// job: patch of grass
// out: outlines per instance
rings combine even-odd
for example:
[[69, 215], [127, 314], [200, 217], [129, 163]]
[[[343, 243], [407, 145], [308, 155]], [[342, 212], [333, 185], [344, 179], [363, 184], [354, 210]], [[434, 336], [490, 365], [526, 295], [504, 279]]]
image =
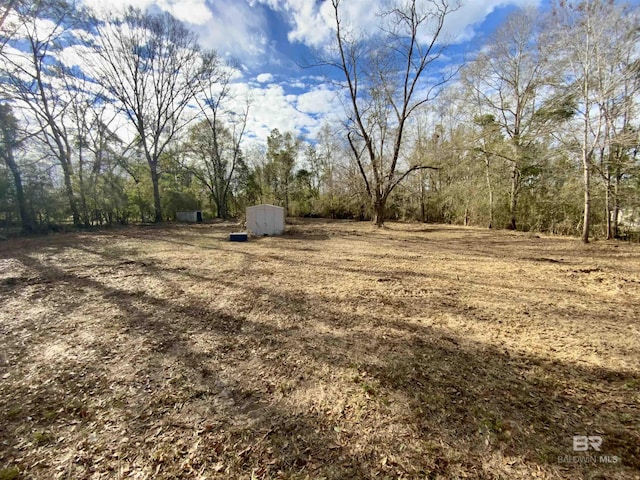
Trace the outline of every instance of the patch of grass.
[[285, 380], [281, 381], [277, 384], [277, 389], [282, 395], [286, 395], [290, 393], [294, 390], [296, 385], [295, 381]]
[[567, 451], [552, 445], [541, 445], [537, 450], [538, 455], [541, 461], [550, 464], [557, 463], [558, 457], [562, 456], [567, 455]]
[[493, 414], [488, 414], [490, 415], [484, 417], [480, 422], [480, 428], [486, 432], [494, 436], [498, 441], [505, 442], [511, 439], [511, 431], [507, 422]]
[[54, 410], [46, 410], [43, 415], [44, 419], [48, 421], [54, 421], [58, 416], [58, 412]]
[[[66, 414], [72, 415], [78, 417], [85, 418], [89, 416], [89, 412], [84, 402], [77, 398], [73, 398], [67, 402], [64, 406], [64, 410]], [[47, 411], [48, 412], [44, 415], [51, 414], [51, 411]], [[53, 412], [52, 415], [56, 415], [57, 412]]]
[[375, 396], [377, 392], [376, 388], [372, 385], [366, 382], [367, 381], [363, 381], [359, 384], [365, 394], [372, 396]]
[[38, 431], [33, 433], [33, 442], [36, 447], [43, 446], [49, 444], [52, 440], [51, 436], [46, 432], [42, 431]]
[[20, 471], [18, 467], [14, 466], [10, 467], [6, 468], [0, 469], [0, 480], [18, 480], [20, 477]]
[[8, 277], [10, 278], [6, 278], [1, 281], [0, 284], [4, 286], [13, 286], [17, 284], [19, 280], [18, 278], [14, 277]]
[[22, 407], [18, 406], [9, 409], [6, 413], [6, 417], [10, 419], [10, 418], [14, 418], [18, 416], [22, 413]]
[[125, 258], [131, 256], [136, 256], [139, 252], [137, 248], [129, 246], [110, 245], [103, 248], [102, 253], [105, 257], [115, 260]]

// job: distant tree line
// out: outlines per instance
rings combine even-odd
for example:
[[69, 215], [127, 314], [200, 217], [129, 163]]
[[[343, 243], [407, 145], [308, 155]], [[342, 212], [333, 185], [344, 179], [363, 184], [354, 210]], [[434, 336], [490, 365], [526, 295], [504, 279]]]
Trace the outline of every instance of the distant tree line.
[[[585, 243], [593, 235], [609, 238], [625, 236], [640, 223], [639, 93], [640, 87], [639, 8], [607, 0], [555, 1], [548, 11], [526, 9], [513, 12], [487, 40], [482, 49], [458, 68], [444, 68], [445, 42], [441, 40], [443, 25], [457, 6], [445, 0], [402, 3], [382, 13], [380, 34], [362, 38], [342, 20], [341, 0], [330, 0], [334, 15], [334, 48], [322, 64], [335, 68], [343, 80], [345, 115], [341, 124], [324, 124], [312, 142], [298, 133], [272, 130], [265, 144], [247, 142], [246, 131], [252, 103], [232, 97], [233, 69], [215, 53], [201, 48], [194, 33], [169, 14], [153, 14], [132, 8], [108, 18], [98, 18], [79, 5], [65, 0], [24, 2], [17, 0], [0, 9], [0, 228], [35, 232], [70, 224], [80, 227], [171, 220], [179, 210], [204, 209], [206, 217], [233, 218], [242, 216], [247, 205], [268, 201], [285, 207], [289, 215], [370, 220], [381, 226], [386, 219], [449, 223], [581, 235]], [[130, 127], [126, 136], [119, 127], [124, 121]]]

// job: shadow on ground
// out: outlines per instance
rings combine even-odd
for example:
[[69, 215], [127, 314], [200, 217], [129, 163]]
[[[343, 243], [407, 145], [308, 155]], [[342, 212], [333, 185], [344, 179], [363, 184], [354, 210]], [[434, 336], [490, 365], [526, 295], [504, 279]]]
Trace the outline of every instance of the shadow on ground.
[[[201, 475], [207, 478], [531, 478], [531, 472], [543, 472], [547, 478], [634, 478], [640, 470], [639, 373], [586, 367], [523, 354], [474, 341], [399, 315], [395, 318], [377, 319], [374, 308], [365, 314], [346, 311], [329, 296], [311, 295], [267, 283], [258, 285], [225, 276], [208, 277], [191, 273], [189, 269], [146, 260], [143, 252], [112, 249], [108, 251], [85, 236], [67, 236], [59, 244], [46, 247], [48, 259], [75, 249], [100, 259], [89, 267], [47, 262], [29, 250], [0, 251], [0, 257], [18, 260], [29, 271], [0, 285], [1, 298], [23, 297], [27, 302], [44, 304], [43, 317], [17, 318], [16, 323], [3, 326], [9, 359], [4, 368], [12, 374], [0, 382], [2, 462], [19, 466], [28, 477], [49, 478], [56, 465], [73, 478], [141, 472], [159, 479]], [[622, 459], [616, 464], [566, 465], [558, 457], [572, 456], [573, 435], [600, 435], [604, 439], [601, 454]], [[186, 286], [240, 293], [229, 307], [219, 307], [213, 295], [205, 299]], [[72, 354], [44, 355], [56, 342], [70, 344], [82, 337], [83, 349]], [[446, 298], [433, 298], [433, 312], [461, 314]], [[13, 381], [16, 373], [45, 381], [39, 384]], [[64, 462], [37, 462], [35, 454], [54, 459], [64, 452]], [[159, 285], [155, 291], [144, 288], [150, 278]], [[184, 239], [185, 246], [201, 247]], [[92, 301], [98, 309], [86, 311]]]

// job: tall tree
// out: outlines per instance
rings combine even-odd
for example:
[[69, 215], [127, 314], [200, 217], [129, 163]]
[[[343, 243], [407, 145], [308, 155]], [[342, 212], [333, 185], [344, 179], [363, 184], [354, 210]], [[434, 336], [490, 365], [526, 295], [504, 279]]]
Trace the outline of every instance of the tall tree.
[[117, 153], [125, 149], [121, 140], [111, 129], [117, 117], [112, 110], [102, 98], [89, 95], [81, 95], [71, 108], [72, 116], [75, 125], [74, 142], [77, 160], [75, 166], [77, 191], [82, 222], [87, 226], [95, 222], [102, 222], [107, 214], [106, 210], [115, 196], [121, 195], [121, 182], [115, 180], [112, 174], [116, 165]]
[[[233, 178], [237, 168], [242, 161], [241, 143], [245, 132], [249, 112], [250, 102], [246, 102], [244, 110], [238, 114], [228, 109], [227, 102], [231, 100], [230, 83], [233, 73], [232, 67], [226, 66], [221, 66], [217, 68], [212, 68], [209, 75], [194, 79], [200, 82], [194, 86], [196, 92], [195, 99], [200, 108], [204, 120], [197, 126], [198, 132], [192, 132], [192, 139], [198, 141], [200, 148], [206, 145], [206, 151], [201, 159], [204, 163], [206, 174], [199, 177], [205, 184], [213, 196], [216, 206], [216, 213], [219, 218], [227, 218], [229, 214], [228, 202]], [[195, 173], [199, 174], [203, 171], [196, 168]], [[204, 132], [202, 128], [207, 128], [209, 132]]]
[[[555, 2], [552, 13], [555, 20], [553, 33], [554, 41], [555, 61], [564, 67], [562, 71], [564, 80], [565, 96], [575, 99], [575, 129], [579, 134], [569, 136], [568, 141], [578, 146], [578, 153], [582, 167], [582, 175], [584, 199], [583, 204], [582, 241], [586, 243], [589, 241], [592, 217], [591, 207], [592, 177], [596, 152], [605, 144], [607, 120], [604, 109], [610, 80], [603, 81], [611, 68], [611, 61], [620, 57], [611, 50], [616, 49], [620, 30], [629, 23], [624, 21], [627, 10], [612, 0], [588, 0], [568, 1], [564, 0]], [[637, 29], [637, 25], [633, 25], [632, 29]]]
[[447, 75], [434, 83], [425, 83], [426, 74], [442, 54], [441, 37], [446, 17], [456, 8], [447, 0], [410, 1], [402, 5], [395, 6], [381, 15], [382, 24], [377, 34], [365, 39], [358, 39], [343, 22], [341, 12], [341, 0], [332, 0], [337, 54], [337, 60], [328, 63], [338, 68], [344, 76], [349, 98], [347, 129], [349, 143], [366, 187], [374, 213], [374, 221], [377, 226], [383, 226], [387, 200], [398, 184], [412, 172], [430, 166], [420, 165], [410, 165], [405, 171], [399, 172], [398, 167], [403, 152], [405, 128], [409, 119], [421, 106], [430, 101], [438, 90], [451, 76]]
[[5, 6], [0, 7], [0, 52], [11, 38], [16, 29], [19, 26], [15, 24], [10, 24], [6, 22], [12, 10], [13, 9], [21, 4], [25, 0], [8, 0]]
[[206, 119], [190, 127], [188, 141], [184, 146], [187, 153], [187, 169], [205, 186], [216, 209], [216, 217], [221, 218], [229, 218], [229, 202], [232, 195], [233, 180], [237, 173], [237, 168], [243, 163], [242, 154], [237, 137], [232, 130], [228, 129], [218, 121], [214, 128]]
[[15, 159], [14, 153], [20, 142], [18, 135], [18, 123], [14, 115], [10, 106], [5, 104], [0, 104], [0, 156], [9, 169], [13, 177], [21, 223], [23, 232], [28, 233], [32, 232], [34, 225], [27, 206], [23, 187], [21, 170]]
[[[543, 104], [540, 98], [540, 91], [549, 84], [548, 64], [539, 44], [540, 31], [537, 11], [530, 9], [515, 12], [501, 25], [475, 60], [466, 70], [464, 76], [467, 87], [472, 90], [474, 101], [481, 108], [477, 116], [481, 133], [477, 148], [481, 149], [484, 156], [483, 160], [487, 166], [492, 157], [500, 156], [509, 162], [511, 169], [511, 187], [509, 207], [510, 213], [509, 228], [515, 230], [517, 226], [517, 206], [524, 173], [531, 169], [533, 160], [531, 153], [533, 145], [541, 139], [550, 117], [540, 115], [538, 111]], [[508, 140], [511, 147], [507, 150], [495, 151], [486, 141], [489, 130], [497, 128]]]
[[339, 202], [340, 204], [338, 180], [339, 170], [345, 166], [341, 164], [341, 159], [343, 148], [343, 142], [339, 136], [340, 131], [332, 129], [328, 123], [324, 123], [319, 132], [316, 146], [314, 148], [314, 159], [315, 163], [311, 165], [313, 170], [317, 170], [318, 189], [321, 196], [326, 203], [325, 213], [332, 217], [336, 216]]
[[168, 13], [155, 15], [143, 12], [139, 9], [129, 8], [121, 18], [114, 18], [96, 25], [97, 36], [94, 44], [97, 55], [91, 67], [92, 74], [118, 103], [136, 130], [145, 157], [149, 167], [153, 189], [155, 221], [159, 223], [163, 220], [159, 184], [159, 161], [164, 151], [179, 131], [185, 127], [191, 119], [185, 116], [185, 110], [196, 94], [193, 85], [199, 83], [201, 77], [209, 77], [217, 65], [215, 54], [201, 52], [196, 35], [183, 24]]
[[605, 119], [603, 138], [599, 150], [599, 161], [595, 165], [603, 180], [605, 192], [605, 205], [606, 235], [607, 239], [618, 237], [619, 213], [624, 204], [621, 188], [622, 180], [635, 172], [636, 166], [633, 160], [633, 153], [640, 143], [637, 128], [638, 116], [637, 96], [640, 91], [640, 54], [636, 48], [640, 39], [640, 29], [637, 25], [639, 10], [634, 11], [627, 5], [609, 32], [610, 45], [605, 45], [607, 52], [598, 63], [596, 69], [597, 88], [599, 92], [598, 106]]
[[291, 132], [280, 133], [278, 129], [273, 129], [267, 140], [267, 150], [266, 154], [268, 163], [264, 166], [268, 184], [270, 184], [276, 199], [285, 209], [287, 215], [290, 213], [289, 204], [291, 196], [291, 189], [294, 179], [293, 174], [300, 146], [299, 140], [293, 136]]
[[19, 2], [16, 0], [8, 0], [7, 4], [0, 10], [0, 28], [2, 27], [12, 9]]
[[61, 167], [68, 204], [75, 224], [81, 222], [73, 185], [73, 148], [70, 131], [69, 108], [75, 101], [79, 91], [65, 88], [64, 76], [69, 73], [64, 67], [60, 58], [61, 50], [77, 41], [73, 36], [73, 27], [77, 25], [82, 12], [74, 5], [61, 0], [50, 4], [42, 2], [18, 2], [14, 9], [21, 25], [15, 34], [15, 39], [19, 40], [17, 48], [5, 47], [0, 53], [3, 65], [6, 94], [21, 108], [29, 110], [37, 127], [35, 132], [55, 157]]

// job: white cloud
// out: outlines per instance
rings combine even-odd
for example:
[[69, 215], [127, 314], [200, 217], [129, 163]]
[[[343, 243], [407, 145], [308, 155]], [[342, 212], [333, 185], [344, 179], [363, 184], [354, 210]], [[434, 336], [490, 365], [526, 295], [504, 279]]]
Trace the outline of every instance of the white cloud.
[[[109, 0], [83, 0], [86, 5], [117, 10], [129, 5], [144, 9], [154, 6], [188, 23], [199, 35], [204, 46], [215, 49], [224, 57], [237, 57], [245, 63], [233, 72], [235, 105], [229, 105], [234, 110], [240, 112], [248, 95], [252, 98], [248, 129], [251, 135], [263, 141], [274, 127], [283, 131], [306, 132], [312, 137], [325, 119], [338, 120], [343, 114], [340, 94], [330, 85], [324, 85], [316, 78], [297, 76], [286, 78], [288, 72], [271, 69], [273, 73], [251, 71], [258, 65], [268, 61], [274, 68], [275, 56], [267, 55], [274, 47], [265, 8], [281, 12], [289, 23], [288, 40], [320, 49], [332, 43], [333, 22], [331, 2], [306, 0]], [[499, 7], [539, 5], [540, 0], [467, 0], [464, 6], [450, 15], [446, 22], [444, 34], [457, 43], [474, 37], [479, 24]], [[377, 13], [392, 0], [342, 0], [341, 7], [345, 28], [357, 29], [356, 33], [372, 34], [380, 20]], [[64, 51], [60, 59], [67, 65], [80, 65], [85, 52], [75, 47]], [[286, 83], [274, 84], [275, 78], [286, 79]], [[45, 31], [51, 26], [44, 24], [38, 27]], [[244, 79], [254, 79], [251, 83], [242, 83]]]
[[71, 67], [75, 66], [82, 67], [87, 65], [87, 61], [95, 56], [94, 50], [88, 47], [80, 45], [76, 45], [72, 46], [66, 47], [58, 54], [58, 59], [67, 67]]
[[513, 6], [522, 8], [532, 6], [539, 6], [542, 0], [477, 0], [467, 2], [460, 8], [456, 11], [452, 12], [446, 20], [445, 27], [443, 32], [444, 36], [456, 43], [459, 43], [471, 40], [477, 33], [475, 29], [480, 24], [492, 13], [497, 9], [503, 7]]
[[130, 6], [144, 10], [154, 5], [162, 11], [171, 13], [174, 17], [180, 20], [193, 25], [204, 25], [211, 21], [213, 17], [212, 13], [207, 4], [206, 0], [109, 0], [109, 2], [104, 2], [104, 0], [84, 0], [84, 4], [94, 9], [99, 13], [105, 13], [115, 11], [120, 11]]
[[84, 4], [92, 9], [97, 13], [103, 15], [113, 12], [119, 12], [130, 6], [143, 10], [149, 7], [156, 2], [153, 0], [110, 0], [108, 3], [103, 0], [82, 0]]
[[[288, 37], [291, 42], [300, 42], [315, 48], [323, 47], [333, 40], [332, 33], [335, 24], [333, 8], [330, 1], [314, 2], [306, 0], [251, 0], [252, 4], [261, 3], [277, 11], [283, 12], [288, 18], [291, 28]], [[541, 0], [475, 0], [465, 2], [459, 9], [448, 14], [441, 39], [458, 43], [469, 40], [475, 36], [475, 27], [481, 23], [497, 8], [511, 6], [523, 7], [540, 5]], [[390, 0], [350, 0], [341, 2], [340, 13], [344, 28], [360, 35], [369, 35], [375, 32], [380, 21], [379, 12], [384, 11], [391, 4]], [[423, 38], [428, 40], [428, 33], [424, 32]], [[418, 1], [427, 7], [426, 0]]]
[[314, 138], [326, 118], [334, 119], [342, 115], [342, 106], [335, 92], [328, 87], [319, 87], [298, 95], [290, 93], [283, 84], [251, 84], [238, 82], [233, 84], [231, 94], [226, 108], [236, 112], [241, 112], [246, 106], [246, 99], [250, 98], [250, 105], [247, 126], [247, 138], [259, 142], [265, 142], [267, 137], [275, 127], [282, 132], [290, 131], [297, 135], [304, 135], [308, 138]]
[[216, 50], [223, 56], [235, 58], [242, 58], [244, 62], [256, 63], [258, 58], [263, 59], [269, 45], [268, 35], [266, 34], [267, 26], [263, 10], [259, 8], [251, 8], [252, 3], [241, 0], [112, 0], [106, 2], [102, 0], [82, 0], [84, 4], [90, 7], [103, 16], [109, 13], [118, 12], [130, 6], [143, 10], [154, 7], [162, 11], [168, 12], [178, 19], [188, 24], [199, 36], [200, 42], [204, 47]]
[[249, 129], [256, 137], [265, 139], [273, 128], [277, 128], [281, 131], [289, 131], [298, 132], [314, 126], [317, 122], [312, 116], [295, 108], [295, 99], [288, 98], [286, 93], [282, 86], [275, 84], [271, 84], [265, 88], [256, 88], [252, 89], [250, 94], [252, 99], [249, 118]]
[[338, 99], [336, 92], [325, 87], [318, 87], [300, 95], [296, 96], [296, 106], [299, 111], [315, 115], [322, 114], [328, 114], [332, 112], [337, 108], [341, 108]]
[[176, 18], [182, 21], [195, 25], [204, 25], [211, 21], [213, 17], [212, 13], [205, 0], [159, 0], [157, 4], [163, 11], [169, 12]]
[[257, 82], [261, 83], [265, 83], [270, 82], [272, 81], [274, 77], [273, 76], [271, 73], [263, 73], [256, 76], [256, 78]]
[[42, 40], [52, 40], [63, 32], [63, 27], [56, 22], [49, 19], [18, 15], [15, 11], [9, 11], [3, 25], [3, 33], [7, 33], [15, 39], [33, 37]]
[[212, 9], [212, 17], [207, 23], [195, 29], [199, 35], [202, 45], [216, 50], [223, 55], [239, 58], [244, 62], [252, 64], [256, 63], [258, 59], [263, 60], [269, 46], [269, 39], [266, 33], [267, 29], [267, 23], [260, 8], [252, 8], [245, 1], [231, 0], [219, 0], [214, 3], [209, 3]]
[[[316, 2], [305, 0], [251, 0], [252, 4], [261, 3], [276, 11], [284, 12], [291, 26], [288, 36], [289, 42], [299, 42], [317, 48], [324, 46], [332, 39], [331, 35], [335, 22], [333, 18], [333, 8], [330, 1]], [[351, 27], [363, 33], [372, 31], [377, 21], [378, 6], [387, 0], [351, 0], [341, 3], [341, 14], [347, 28]]]

